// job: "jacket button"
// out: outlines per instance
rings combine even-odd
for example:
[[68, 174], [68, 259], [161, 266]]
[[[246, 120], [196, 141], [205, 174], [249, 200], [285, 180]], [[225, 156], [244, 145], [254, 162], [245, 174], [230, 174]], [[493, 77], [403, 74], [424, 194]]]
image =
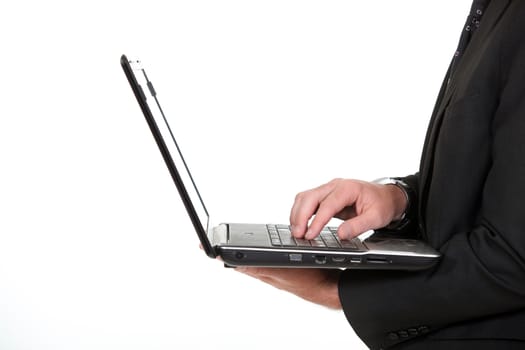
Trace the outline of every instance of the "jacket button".
[[392, 332], [388, 334], [388, 339], [391, 340], [398, 340], [399, 338], [398, 334], [397, 334], [393, 332]]
[[402, 331], [398, 331], [398, 335], [402, 338], [408, 338], [409, 336], [408, 332], [403, 330]]
[[427, 333], [429, 332], [429, 328], [426, 326], [422, 326], [417, 329], [419, 332], [420, 333]]

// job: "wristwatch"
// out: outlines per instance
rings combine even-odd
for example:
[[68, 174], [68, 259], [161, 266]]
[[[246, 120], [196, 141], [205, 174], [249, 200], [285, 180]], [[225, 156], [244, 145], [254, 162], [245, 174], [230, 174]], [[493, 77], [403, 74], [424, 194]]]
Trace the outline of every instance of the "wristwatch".
[[408, 213], [410, 212], [411, 204], [411, 194], [413, 191], [409, 185], [407, 184], [400, 178], [382, 177], [371, 182], [384, 185], [393, 185], [401, 189], [404, 194], [406, 198], [407, 204], [405, 210], [402, 215], [400, 219], [392, 222], [385, 227], [388, 229], [397, 229], [397, 230], [401, 229], [407, 225], [409, 221]]

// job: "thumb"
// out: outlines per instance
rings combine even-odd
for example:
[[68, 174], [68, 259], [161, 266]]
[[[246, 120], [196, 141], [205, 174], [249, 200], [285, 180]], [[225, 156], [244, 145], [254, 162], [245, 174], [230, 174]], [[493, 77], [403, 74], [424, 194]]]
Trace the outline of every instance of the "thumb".
[[339, 226], [338, 231], [338, 235], [340, 239], [351, 239], [363, 233], [372, 229], [376, 229], [383, 226], [377, 216], [369, 212], [367, 212], [360, 215], [345, 221]]

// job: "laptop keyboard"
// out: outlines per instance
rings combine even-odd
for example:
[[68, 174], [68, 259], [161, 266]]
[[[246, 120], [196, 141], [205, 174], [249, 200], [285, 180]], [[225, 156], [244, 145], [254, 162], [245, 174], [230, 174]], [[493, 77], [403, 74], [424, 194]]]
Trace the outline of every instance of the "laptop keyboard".
[[293, 237], [290, 230], [290, 226], [286, 225], [267, 225], [268, 231], [272, 245], [274, 246], [289, 247], [316, 247], [321, 248], [325, 247], [332, 248], [340, 248], [357, 250], [358, 246], [356, 242], [357, 238], [350, 240], [342, 240], [337, 237], [337, 228], [333, 227], [325, 227], [317, 237], [311, 240], [297, 238]]

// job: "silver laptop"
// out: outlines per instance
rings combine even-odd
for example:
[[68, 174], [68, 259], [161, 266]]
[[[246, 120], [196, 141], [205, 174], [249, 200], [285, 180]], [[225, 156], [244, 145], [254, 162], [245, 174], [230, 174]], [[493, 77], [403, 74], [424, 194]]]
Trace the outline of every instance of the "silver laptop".
[[205, 252], [211, 258], [221, 257], [227, 267], [243, 266], [333, 268], [385, 269], [417, 270], [432, 267], [439, 259], [440, 253], [422, 241], [404, 238], [378, 232], [369, 235], [366, 239], [357, 237], [351, 240], [339, 240], [335, 227], [325, 227], [319, 236], [312, 240], [299, 239], [292, 237], [288, 224], [223, 223], [213, 226], [208, 212], [174, 136], [175, 130], [170, 127], [161, 107], [157, 94], [140, 60], [130, 60], [122, 54], [121, 65], [162, 155]]

